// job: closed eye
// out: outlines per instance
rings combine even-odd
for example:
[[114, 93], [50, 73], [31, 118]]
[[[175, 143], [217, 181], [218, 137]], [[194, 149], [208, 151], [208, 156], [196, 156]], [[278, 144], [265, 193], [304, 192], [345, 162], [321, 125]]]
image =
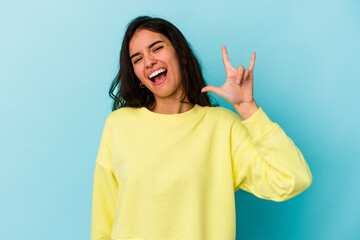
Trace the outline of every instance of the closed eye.
[[164, 47], [162, 46], [158, 46], [160, 47], [157, 47], [153, 50], [154, 52], [159, 50], [160, 49]]
[[143, 58], [140, 57], [138, 58], [134, 61], [134, 64], [141, 60]]

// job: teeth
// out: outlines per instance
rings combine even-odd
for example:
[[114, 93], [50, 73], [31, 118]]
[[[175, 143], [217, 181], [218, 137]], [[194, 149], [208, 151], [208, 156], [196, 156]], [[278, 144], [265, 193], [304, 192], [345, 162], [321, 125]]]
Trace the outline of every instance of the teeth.
[[149, 77], [150, 79], [156, 76], [161, 73], [165, 72], [166, 70], [167, 69], [164, 68], [160, 69], [152, 73]]

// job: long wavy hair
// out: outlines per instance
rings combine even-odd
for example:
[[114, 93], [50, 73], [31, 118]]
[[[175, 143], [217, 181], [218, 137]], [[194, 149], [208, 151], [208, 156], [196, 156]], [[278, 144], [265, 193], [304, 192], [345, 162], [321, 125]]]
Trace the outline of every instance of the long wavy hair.
[[[152, 110], [155, 106], [155, 99], [153, 94], [149, 89], [140, 87], [139, 82], [135, 74], [129, 55], [129, 43], [136, 30], [145, 29], [162, 34], [169, 39], [176, 51], [178, 58], [181, 71], [181, 76], [183, 89], [183, 93], [181, 97], [181, 103], [188, 97], [190, 103], [202, 106], [217, 106], [217, 104], [212, 104], [207, 92], [201, 93], [201, 89], [206, 86], [199, 61], [194, 54], [189, 44], [181, 32], [171, 23], [161, 18], [154, 18], [147, 16], [141, 16], [132, 20], [128, 26], [124, 36], [120, 53], [120, 65], [119, 70], [111, 85], [109, 92], [110, 97], [114, 99], [112, 110], [113, 111], [122, 107], [146, 107]], [[113, 91], [118, 90], [115, 95]]]

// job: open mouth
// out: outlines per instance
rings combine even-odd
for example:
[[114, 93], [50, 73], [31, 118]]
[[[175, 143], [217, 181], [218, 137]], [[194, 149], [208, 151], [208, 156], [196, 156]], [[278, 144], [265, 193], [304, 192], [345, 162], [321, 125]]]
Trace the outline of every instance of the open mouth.
[[166, 77], [167, 73], [167, 69], [163, 68], [161, 69], [160, 69], [154, 72], [148, 77], [152, 82], [156, 83], [160, 83], [164, 81]]

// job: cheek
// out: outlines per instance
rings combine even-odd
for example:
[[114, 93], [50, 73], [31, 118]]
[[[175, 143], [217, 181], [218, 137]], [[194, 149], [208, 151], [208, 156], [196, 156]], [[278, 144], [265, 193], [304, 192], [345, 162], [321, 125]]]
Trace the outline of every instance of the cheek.
[[174, 62], [173, 67], [175, 71], [174, 73], [177, 77], [177, 79], [178, 77], [180, 81], [181, 79], [181, 73], [180, 66], [179, 62], [175, 61], [177, 62]]
[[166, 60], [169, 62], [171, 62], [171, 67], [173, 71], [173, 74], [176, 76], [181, 76], [180, 69], [180, 65], [178, 59], [177, 61], [177, 56], [174, 54], [170, 55], [171, 57]]
[[143, 77], [141, 73], [141, 70], [139, 68], [135, 67], [133, 68], [134, 70], [135, 75], [138, 79], [142, 79]]

